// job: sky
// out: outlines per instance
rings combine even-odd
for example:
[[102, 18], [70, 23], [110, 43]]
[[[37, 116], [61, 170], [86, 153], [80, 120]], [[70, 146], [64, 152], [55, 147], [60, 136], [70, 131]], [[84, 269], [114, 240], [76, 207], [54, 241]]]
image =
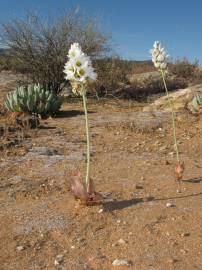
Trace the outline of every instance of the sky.
[[73, 8], [78, 8], [84, 15], [93, 17], [98, 21], [99, 29], [104, 33], [111, 34], [111, 43], [114, 54], [118, 54], [121, 58], [135, 60], [146, 60], [150, 58], [149, 51], [155, 40], [159, 40], [166, 49], [172, 59], [176, 59], [186, 57], [191, 61], [198, 59], [202, 64], [202, 0], [118, 0], [0, 0], [0, 23], [4, 23], [13, 18], [24, 18], [27, 10], [33, 10], [44, 18], [50, 15], [58, 16], [67, 9], [67, 11]]

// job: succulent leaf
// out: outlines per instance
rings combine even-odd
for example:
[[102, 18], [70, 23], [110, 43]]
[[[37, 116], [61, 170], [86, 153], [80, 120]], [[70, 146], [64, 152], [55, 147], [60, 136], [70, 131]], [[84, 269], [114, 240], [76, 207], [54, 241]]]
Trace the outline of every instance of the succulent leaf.
[[15, 91], [8, 93], [5, 103], [5, 107], [9, 110], [13, 112], [24, 112], [32, 114], [33, 113], [44, 115], [50, 114], [55, 112], [60, 109], [61, 104], [61, 100], [60, 102], [59, 97], [52, 92], [45, 89], [40, 84], [36, 84], [34, 85], [28, 85], [27, 87], [23, 86], [18, 87]]

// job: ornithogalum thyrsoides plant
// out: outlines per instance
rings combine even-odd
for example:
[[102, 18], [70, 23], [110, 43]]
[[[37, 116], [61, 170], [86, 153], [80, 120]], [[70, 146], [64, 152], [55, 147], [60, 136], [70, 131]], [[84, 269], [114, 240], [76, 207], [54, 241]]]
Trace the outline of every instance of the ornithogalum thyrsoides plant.
[[71, 186], [71, 190], [75, 198], [80, 200], [82, 203], [87, 205], [98, 199], [99, 195], [95, 192], [94, 185], [92, 178], [90, 178], [90, 134], [88, 116], [87, 103], [87, 99], [86, 94], [87, 88], [91, 81], [95, 81], [98, 75], [94, 71], [90, 58], [84, 53], [78, 43], [73, 43], [70, 48], [67, 56], [68, 60], [65, 66], [64, 71], [66, 80], [70, 81], [72, 88], [73, 93], [77, 95], [82, 97], [83, 101], [83, 105], [85, 113], [86, 128], [87, 146], [87, 157], [86, 176], [84, 181], [79, 170], [76, 174], [72, 179]]
[[173, 106], [173, 104], [171, 101], [166, 83], [165, 76], [167, 72], [168, 56], [164, 48], [160, 46], [162, 45], [159, 41], [155, 41], [153, 47], [150, 51], [152, 56], [152, 60], [156, 69], [159, 71], [162, 77], [162, 78], [166, 92], [167, 97], [169, 105], [171, 110], [172, 118], [173, 135], [174, 141], [174, 148], [176, 152], [176, 156], [177, 162], [175, 169], [175, 172], [176, 180], [180, 182], [182, 179], [183, 174], [184, 170], [184, 162], [182, 162], [180, 158], [178, 145], [176, 133], [175, 114]]

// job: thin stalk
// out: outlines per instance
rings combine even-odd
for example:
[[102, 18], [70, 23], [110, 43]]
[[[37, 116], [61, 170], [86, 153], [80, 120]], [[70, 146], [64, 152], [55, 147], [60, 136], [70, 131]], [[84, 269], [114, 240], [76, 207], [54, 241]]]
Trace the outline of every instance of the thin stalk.
[[163, 81], [167, 96], [170, 108], [171, 108], [172, 118], [173, 132], [174, 142], [176, 154], [177, 161], [179, 164], [180, 160], [178, 146], [176, 134], [175, 116], [175, 115], [172, 102], [171, 102], [169, 94], [166, 83], [164, 73], [162, 69], [160, 70], [162, 77]]
[[86, 175], [85, 186], [86, 184], [87, 191], [88, 193], [89, 188], [89, 184], [90, 168], [90, 140], [89, 123], [88, 118], [87, 103], [86, 94], [84, 90], [82, 95], [83, 99], [83, 104], [85, 113], [86, 129], [87, 145], [87, 160]]

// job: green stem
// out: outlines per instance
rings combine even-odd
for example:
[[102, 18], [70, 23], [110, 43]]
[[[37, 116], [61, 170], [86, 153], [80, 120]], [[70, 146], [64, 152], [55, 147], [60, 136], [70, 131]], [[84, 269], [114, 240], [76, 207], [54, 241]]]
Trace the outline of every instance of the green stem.
[[180, 161], [178, 146], [176, 134], [175, 116], [173, 105], [170, 98], [166, 83], [164, 73], [162, 69], [160, 70], [162, 77], [163, 81], [167, 96], [170, 108], [171, 108], [172, 118], [173, 132], [174, 142], [176, 153], [177, 162], [179, 163]]
[[85, 113], [86, 129], [87, 145], [87, 161], [86, 174], [86, 178], [85, 182], [87, 190], [88, 193], [89, 187], [90, 165], [90, 140], [89, 123], [88, 118], [87, 103], [86, 94], [84, 90], [82, 96], [83, 98], [83, 104]]

